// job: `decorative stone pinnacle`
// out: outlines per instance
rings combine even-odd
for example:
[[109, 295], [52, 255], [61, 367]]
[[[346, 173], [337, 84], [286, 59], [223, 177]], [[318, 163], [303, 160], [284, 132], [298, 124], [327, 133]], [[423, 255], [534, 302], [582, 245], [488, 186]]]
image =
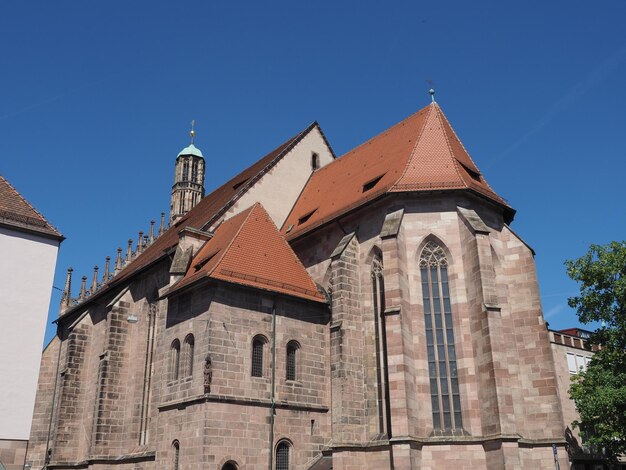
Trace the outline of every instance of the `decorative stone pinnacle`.
[[128, 241], [127, 254], [126, 252], [125, 264], [129, 264], [132, 259], [132, 247], [133, 241], [134, 240], [130, 239]]
[[86, 296], [86, 286], [87, 276], [82, 276], [81, 281], [81, 286], [79, 296], [79, 300], [81, 301], [85, 300]]
[[150, 231], [149, 240], [149, 244], [152, 244], [154, 241], [154, 232], [155, 222], [156, 221], [152, 220], [150, 222]]
[[158, 232], [158, 236], [161, 236], [163, 233], [165, 229], [165, 213], [163, 212], [161, 212], [161, 217], [160, 224]]
[[94, 294], [97, 289], [98, 285], [98, 271], [99, 269], [97, 265], [94, 268], [94, 270], [92, 282], [90, 289], [90, 293], [93, 294]]
[[121, 247], [118, 247], [117, 251], [117, 255], [114, 270], [115, 274], [116, 274], [122, 270], [122, 251], [123, 251]]
[[110, 263], [111, 257], [109, 256], [108, 255], [105, 259], [105, 268], [102, 281], [103, 284], [109, 280], [110, 274]]
[[139, 231], [138, 236], [138, 237], [136, 252], [137, 257], [143, 250], [143, 231]]
[[66, 307], [70, 305], [71, 301], [71, 284], [73, 268], [72, 267], [68, 267], [66, 277], [65, 287], [64, 290], [61, 303]]

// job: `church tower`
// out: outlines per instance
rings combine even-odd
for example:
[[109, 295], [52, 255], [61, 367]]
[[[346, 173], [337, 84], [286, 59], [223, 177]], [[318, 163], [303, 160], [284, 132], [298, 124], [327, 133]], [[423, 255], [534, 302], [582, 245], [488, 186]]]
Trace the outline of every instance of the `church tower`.
[[193, 120], [190, 134], [191, 138], [191, 143], [178, 154], [175, 165], [175, 172], [174, 183], [172, 187], [170, 213], [170, 225], [171, 225], [193, 208], [204, 196], [204, 186], [205, 162], [202, 153], [194, 144], [195, 131], [193, 129]]

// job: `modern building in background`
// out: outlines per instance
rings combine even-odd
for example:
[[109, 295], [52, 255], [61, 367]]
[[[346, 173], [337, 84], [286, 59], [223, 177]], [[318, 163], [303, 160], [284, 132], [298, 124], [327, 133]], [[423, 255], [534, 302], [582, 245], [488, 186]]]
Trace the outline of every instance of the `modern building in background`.
[[337, 159], [316, 122], [204, 197], [205, 156], [191, 143], [176, 159], [169, 228], [162, 213], [161, 226], [140, 234], [87, 286], [84, 276], [78, 296], [73, 295], [69, 271], [55, 339], [44, 350], [27, 462], [35, 469], [89, 468], [198, 470], [269, 469], [351, 470], [378, 469], [566, 469], [576, 460], [569, 450], [577, 438], [571, 431], [563, 369], [571, 352], [577, 365], [578, 351], [558, 351], [556, 338], [543, 319], [532, 249], [510, 228], [515, 211], [488, 183], [461, 143], [438, 104], [434, 102]]
[[43, 216], [32, 207], [5, 178], [0, 175], [0, 466], [10, 470], [23, 470], [30, 430], [48, 311], [58, 250], [63, 237]]

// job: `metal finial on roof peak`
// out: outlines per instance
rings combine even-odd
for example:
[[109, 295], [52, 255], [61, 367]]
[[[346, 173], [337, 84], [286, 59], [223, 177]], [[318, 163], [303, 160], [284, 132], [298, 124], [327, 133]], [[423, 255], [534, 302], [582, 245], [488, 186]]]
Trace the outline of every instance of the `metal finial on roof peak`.
[[192, 120], [191, 123], [191, 129], [190, 133], [191, 141], [191, 145], [195, 144], [194, 143], [195, 133], [194, 128], [195, 124], [195, 120]]
[[435, 101], [435, 92], [434, 88], [430, 88], [429, 91], [429, 93], [431, 97], [432, 102], [434, 103]]

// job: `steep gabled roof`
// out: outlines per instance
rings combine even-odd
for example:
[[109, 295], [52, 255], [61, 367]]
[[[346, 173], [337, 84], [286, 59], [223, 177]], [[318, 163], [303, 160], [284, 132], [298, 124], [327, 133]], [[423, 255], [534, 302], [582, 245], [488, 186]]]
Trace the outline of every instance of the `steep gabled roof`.
[[167, 256], [177, 245], [179, 241], [179, 233], [185, 228], [206, 229], [219, 220], [254, 184], [259, 179], [272, 168], [312, 130], [317, 128], [323, 134], [317, 122], [313, 122], [308, 127], [279, 146], [252, 165], [206, 196], [191, 210], [160, 236], [127, 266], [92, 296], [87, 298], [85, 302], [64, 312], [60, 318], [68, 316], [74, 309], [85, 305], [91, 301], [100, 297], [114, 287], [120, 285], [137, 273]]
[[465, 149], [437, 103], [432, 103], [384, 132], [352, 150], [328, 165], [315, 172], [283, 225], [282, 232], [293, 239], [343, 214], [387, 193], [408, 191], [469, 190], [477, 193], [501, 206], [507, 216], [512, 218], [514, 211], [506, 202], [491, 189]]
[[182, 217], [149, 247], [126, 267], [113, 281], [117, 281], [129, 278], [134, 273], [161, 258], [172, 248], [177, 245], [179, 238], [179, 233], [183, 228], [188, 227], [199, 229], [207, 228], [217, 221], [256, 181], [271, 168], [318, 124], [313, 123], [300, 133], [291, 138], [230, 180], [202, 199], [195, 207]]
[[320, 292], [302, 264], [260, 203], [257, 203], [250, 208], [223, 222], [194, 258], [188, 271], [182, 279], [169, 290], [169, 295], [202, 279], [214, 279], [284, 294], [319, 302], [326, 302], [325, 298]]
[[16, 229], [40, 234], [49, 238], [63, 240], [64, 238], [27, 200], [0, 174], [0, 225], [10, 226]]

